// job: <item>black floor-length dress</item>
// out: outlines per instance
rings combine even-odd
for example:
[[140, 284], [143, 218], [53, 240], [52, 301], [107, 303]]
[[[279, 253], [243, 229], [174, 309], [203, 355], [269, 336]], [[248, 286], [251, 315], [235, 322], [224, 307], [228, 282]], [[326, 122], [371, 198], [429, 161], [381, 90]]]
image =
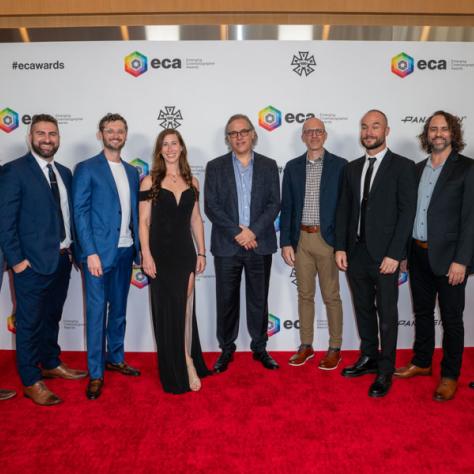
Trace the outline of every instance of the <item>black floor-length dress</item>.
[[[190, 274], [195, 273], [196, 261], [196, 252], [191, 232], [191, 217], [197, 194], [195, 188], [187, 188], [181, 195], [179, 203], [171, 191], [161, 188], [156, 199], [152, 201], [149, 243], [151, 252], [155, 262], [157, 272], [155, 279], [149, 278], [153, 321], [158, 354], [158, 364], [160, 380], [165, 391], [178, 394], [190, 391], [185, 355], [185, 342], [187, 291]], [[200, 378], [210, 374], [203, 359], [193, 303], [192, 318], [188, 318], [188, 324], [191, 324], [191, 355], [197, 372]], [[139, 200], [150, 200], [150, 191], [142, 191]]]

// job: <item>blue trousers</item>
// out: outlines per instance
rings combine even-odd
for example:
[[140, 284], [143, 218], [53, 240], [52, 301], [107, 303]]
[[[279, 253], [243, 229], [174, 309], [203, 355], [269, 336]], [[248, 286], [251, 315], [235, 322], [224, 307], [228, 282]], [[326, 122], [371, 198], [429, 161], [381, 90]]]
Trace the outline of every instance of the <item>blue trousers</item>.
[[106, 361], [114, 363], [120, 363], [124, 361], [124, 341], [126, 325], [126, 310], [132, 270], [134, 246], [124, 248], [118, 248], [117, 257], [112, 267], [105, 269], [102, 276], [96, 277], [90, 274], [86, 265], [83, 266], [85, 282], [86, 298], [87, 342], [88, 368], [91, 380], [103, 377]]
[[71, 264], [69, 255], [65, 254], [60, 256], [57, 269], [53, 274], [45, 275], [38, 273], [29, 267], [19, 274], [14, 273], [14, 283], [16, 303], [16, 349], [18, 370], [23, 385], [28, 386], [32, 385], [42, 378], [39, 365], [46, 369], [52, 369], [60, 365], [60, 348], [58, 344], [59, 324], [68, 290], [71, 270]]

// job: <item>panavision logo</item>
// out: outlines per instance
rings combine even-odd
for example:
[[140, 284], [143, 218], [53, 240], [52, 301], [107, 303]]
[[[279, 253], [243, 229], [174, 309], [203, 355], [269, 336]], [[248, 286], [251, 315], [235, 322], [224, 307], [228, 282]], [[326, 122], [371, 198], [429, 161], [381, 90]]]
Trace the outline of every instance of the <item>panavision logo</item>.
[[11, 109], [7, 107], [0, 111], [0, 129], [5, 132], [9, 133], [16, 129], [19, 125], [19, 117], [18, 113]]
[[422, 59], [416, 60], [411, 56], [404, 52], [401, 52], [392, 58], [391, 63], [391, 72], [403, 79], [414, 72], [415, 68], [421, 70], [428, 70], [432, 71], [437, 70], [447, 70], [447, 61], [444, 59]]
[[135, 77], [140, 76], [148, 71], [148, 65], [153, 69], [182, 69], [182, 63], [180, 58], [153, 58], [149, 61], [147, 56], [135, 50], [124, 58], [124, 71]]

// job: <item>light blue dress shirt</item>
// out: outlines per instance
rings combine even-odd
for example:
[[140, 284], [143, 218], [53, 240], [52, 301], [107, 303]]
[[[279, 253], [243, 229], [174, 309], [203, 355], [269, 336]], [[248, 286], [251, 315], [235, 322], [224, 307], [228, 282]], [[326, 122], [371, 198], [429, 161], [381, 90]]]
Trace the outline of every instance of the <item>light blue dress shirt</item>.
[[237, 190], [239, 217], [239, 224], [249, 226], [250, 222], [251, 189], [252, 187], [253, 171], [254, 157], [252, 152], [252, 157], [247, 167], [244, 167], [236, 157], [234, 153], [232, 153], [232, 157]]
[[418, 190], [417, 208], [413, 232], [413, 238], [422, 241], [427, 241], [428, 230], [427, 227], [427, 212], [435, 186], [445, 163], [435, 168], [432, 167], [431, 159], [428, 159], [422, 174], [419, 185]]

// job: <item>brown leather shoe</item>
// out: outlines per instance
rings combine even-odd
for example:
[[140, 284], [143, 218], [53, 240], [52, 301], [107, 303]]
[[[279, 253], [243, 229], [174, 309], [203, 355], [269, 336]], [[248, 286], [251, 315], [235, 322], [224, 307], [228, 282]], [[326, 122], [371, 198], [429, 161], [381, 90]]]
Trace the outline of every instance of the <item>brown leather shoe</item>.
[[114, 371], [118, 371], [124, 375], [135, 376], [140, 376], [141, 374], [139, 370], [130, 366], [124, 361], [124, 362], [119, 363], [115, 363], [107, 362], [105, 366], [106, 370]]
[[24, 394], [26, 398], [30, 398], [34, 402], [39, 405], [46, 406], [50, 406], [58, 404], [62, 402], [62, 399], [55, 394], [49, 390], [43, 381], [39, 381], [34, 384], [30, 386], [24, 387]]
[[86, 377], [88, 373], [87, 371], [79, 370], [68, 367], [65, 363], [61, 363], [59, 366], [53, 369], [42, 369], [41, 371], [43, 378], [61, 378], [70, 380], [74, 380], [81, 379]]
[[94, 400], [100, 397], [104, 383], [103, 377], [98, 379], [90, 379], [86, 390], [86, 397], [90, 400]]
[[310, 346], [300, 345], [298, 352], [291, 356], [288, 363], [293, 366], [300, 366], [304, 364], [310, 359], [314, 357], [314, 351], [312, 347]]
[[0, 401], [7, 400], [14, 397], [16, 394], [16, 392], [14, 390], [0, 389]]
[[322, 370], [333, 370], [337, 368], [339, 364], [342, 359], [341, 352], [340, 350], [328, 349], [326, 354], [320, 361], [318, 367]]
[[431, 366], [427, 368], [422, 368], [415, 365], [410, 362], [407, 366], [395, 369], [394, 376], [401, 378], [410, 378], [416, 376], [432, 376], [432, 370]]
[[437, 401], [448, 401], [454, 398], [455, 393], [457, 389], [457, 384], [458, 384], [457, 380], [452, 379], [443, 377], [440, 382], [433, 395], [433, 399]]

